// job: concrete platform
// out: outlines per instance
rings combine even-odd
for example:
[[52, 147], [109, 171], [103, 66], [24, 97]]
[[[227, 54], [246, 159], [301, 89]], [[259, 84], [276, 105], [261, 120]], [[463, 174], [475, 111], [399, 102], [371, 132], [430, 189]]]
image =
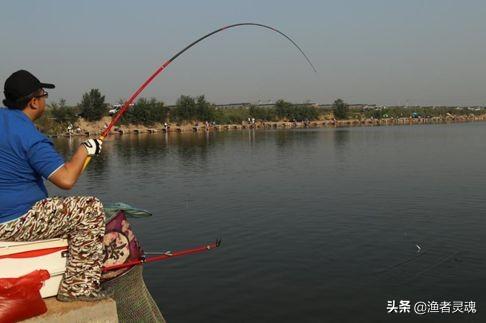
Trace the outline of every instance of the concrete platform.
[[54, 297], [45, 299], [48, 310], [45, 314], [21, 322], [34, 323], [61, 323], [68, 322], [72, 323], [79, 322], [118, 322], [116, 303], [114, 300], [110, 299], [94, 302], [59, 302]]

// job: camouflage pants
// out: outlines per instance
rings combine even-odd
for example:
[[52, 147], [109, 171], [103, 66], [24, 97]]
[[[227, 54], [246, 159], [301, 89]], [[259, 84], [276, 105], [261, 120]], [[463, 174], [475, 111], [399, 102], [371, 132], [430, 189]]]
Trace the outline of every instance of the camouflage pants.
[[100, 284], [101, 270], [103, 258], [103, 238], [105, 230], [105, 218], [102, 204], [96, 197], [82, 196], [72, 196], [70, 197], [53, 197], [38, 201], [25, 215], [17, 219], [0, 225], [0, 240], [13, 241], [29, 241], [56, 238], [64, 238], [69, 240], [69, 256], [65, 274], [59, 289], [59, 294], [72, 297], [81, 296], [87, 296], [100, 290]]

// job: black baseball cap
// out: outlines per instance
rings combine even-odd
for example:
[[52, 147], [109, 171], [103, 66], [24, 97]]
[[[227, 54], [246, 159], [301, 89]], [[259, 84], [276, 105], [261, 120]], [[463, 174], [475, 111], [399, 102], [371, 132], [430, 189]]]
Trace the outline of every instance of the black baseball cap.
[[5, 82], [4, 87], [4, 93], [6, 100], [15, 102], [16, 101], [26, 98], [31, 95], [36, 91], [42, 88], [46, 88], [51, 89], [56, 88], [54, 84], [40, 82], [39, 79], [29, 72], [25, 70], [19, 70], [10, 75]]

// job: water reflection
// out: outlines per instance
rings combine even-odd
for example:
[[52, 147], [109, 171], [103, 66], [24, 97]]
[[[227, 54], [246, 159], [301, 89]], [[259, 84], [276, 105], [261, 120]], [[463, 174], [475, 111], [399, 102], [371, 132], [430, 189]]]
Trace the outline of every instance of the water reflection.
[[215, 132], [199, 132], [197, 133], [179, 133], [169, 137], [169, 147], [174, 147], [183, 165], [190, 165], [195, 162], [199, 163], [206, 164], [209, 151], [215, 143]]
[[248, 132], [248, 142], [250, 145], [254, 145], [256, 141], [255, 138], [255, 129], [249, 129]]
[[349, 142], [350, 138], [350, 130], [348, 129], [340, 129], [338, 128], [333, 131], [334, 139], [334, 145], [337, 151], [342, 151], [347, 148], [346, 147], [346, 146]]
[[291, 132], [283, 131], [279, 131], [276, 133], [275, 140], [276, 144], [279, 149], [285, 149], [286, 146], [287, 148], [289, 144], [292, 143], [293, 139], [294, 139], [293, 134], [295, 133]]
[[80, 142], [79, 138], [67, 137], [69, 138], [51, 138], [52, 141], [58, 152], [66, 159], [68, 159], [74, 153], [75, 149], [79, 146]]
[[128, 162], [135, 160], [141, 159], [143, 160], [155, 157], [164, 157], [167, 152], [167, 143], [166, 139], [163, 135], [141, 134], [136, 134], [132, 135], [127, 135], [119, 136], [119, 138], [113, 138], [112, 143], [119, 156]]
[[336, 159], [338, 163], [337, 162], [338, 169], [345, 169], [344, 166], [347, 159], [349, 155], [348, 147], [350, 139], [350, 129], [335, 128], [333, 132], [333, 140]]
[[311, 147], [316, 144], [316, 142], [319, 138], [319, 132], [312, 130], [303, 130], [301, 129], [297, 130], [287, 130], [277, 131], [275, 137], [275, 142], [278, 149], [283, 152], [291, 151], [295, 151], [296, 147]]
[[[123, 161], [123, 164], [136, 164], [143, 163], [149, 160], [159, 160], [167, 157], [171, 153], [175, 153], [180, 159], [183, 164], [191, 164], [196, 161], [199, 163], [206, 163], [208, 153], [219, 139], [222, 144], [225, 134], [220, 134], [213, 132], [197, 132], [199, 133], [141, 134], [117, 135], [111, 136], [104, 141], [103, 148], [103, 153], [92, 160], [88, 171], [97, 174], [104, 171], [109, 164], [110, 156]], [[67, 160], [71, 157], [77, 148], [85, 138], [81, 137], [75, 137], [73, 138], [53, 138], [53, 143], [62, 156]], [[254, 140], [254, 134], [252, 134], [249, 140]]]

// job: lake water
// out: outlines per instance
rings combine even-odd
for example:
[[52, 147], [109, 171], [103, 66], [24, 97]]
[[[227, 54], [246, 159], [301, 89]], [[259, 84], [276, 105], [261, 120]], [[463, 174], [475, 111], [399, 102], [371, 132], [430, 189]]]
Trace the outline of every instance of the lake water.
[[[134, 230], [147, 251], [184, 249], [223, 238], [222, 248], [212, 252], [146, 265], [144, 274], [147, 285], [167, 320], [173, 322], [339, 322], [425, 321], [485, 322], [486, 252], [485, 242], [486, 220], [486, 123], [463, 124], [270, 131], [255, 130], [227, 132], [114, 136], [104, 143], [103, 155], [93, 160], [75, 188], [67, 194], [88, 194], [98, 196], [106, 203], [121, 201], [152, 211], [153, 218], [131, 220]], [[387, 314], [387, 301], [425, 301], [475, 301], [477, 314]], [[55, 139], [56, 147], [68, 156], [79, 145], [78, 139]], [[51, 195], [63, 193], [49, 185]]]

